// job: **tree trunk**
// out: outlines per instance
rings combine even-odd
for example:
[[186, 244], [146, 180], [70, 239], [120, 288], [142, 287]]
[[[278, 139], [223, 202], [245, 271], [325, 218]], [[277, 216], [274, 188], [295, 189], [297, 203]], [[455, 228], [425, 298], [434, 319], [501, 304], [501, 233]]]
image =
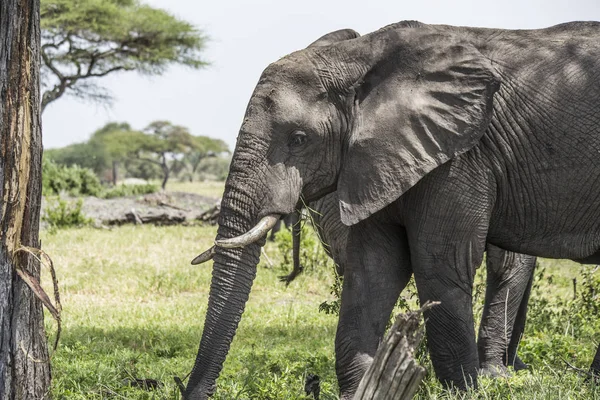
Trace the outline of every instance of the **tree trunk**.
[[416, 350], [421, 342], [423, 335], [423, 331], [421, 327], [421, 315], [424, 310], [438, 303], [428, 303], [419, 311], [398, 315], [394, 324], [378, 349], [372, 363], [364, 374], [353, 400], [398, 399], [412, 399], [418, 388], [426, 372], [425, 368], [421, 367], [413, 357]]
[[161, 167], [163, 171], [163, 180], [161, 186], [161, 187], [163, 191], [166, 189], [166, 185], [169, 178], [170, 171], [167, 162], [166, 157], [163, 153], [162, 158], [162, 160]]
[[38, 235], [41, 198], [41, 166], [42, 146], [40, 120], [39, 76], [40, 46], [39, 0], [0, 0], [0, 7], [0, 400], [40, 399], [48, 395], [50, 383], [50, 369], [46, 338], [44, 331], [42, 304], [16, 272], [24, 270], [39, 280], [40, 268], [39, 262], [32, 256], [19, 250], [25, 247], [40, 248]]
[[117, 161], [112, 160], [112, 182], [113, 186], [117, 187], [118, 175], [118, 165]]

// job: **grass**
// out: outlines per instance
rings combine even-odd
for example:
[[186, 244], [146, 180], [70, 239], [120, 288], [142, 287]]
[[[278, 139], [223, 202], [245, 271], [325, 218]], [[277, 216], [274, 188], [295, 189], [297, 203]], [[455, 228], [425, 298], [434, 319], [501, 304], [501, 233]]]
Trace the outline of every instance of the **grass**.
[[[210, 265], [195, 267], [188, 263], [200, 251], [210, 246], [216, 232], [214, 227], [175, 227], [126, 226], [109, 231], [89, 228], [61, 230], [54, 234], [43, 234], [44, 249], [52, 256], [59, 276], [63, 308], [63, 332], [59, 348], [53, 357], [53, 398], [84, 399], [99, 399], [114, 396], [131, 399], [165, 399], [178, 398], [173, 376], [184, 377], [191, 369], [201, 334], [210, 281]], [[300, 277], [288, 289], [276, 279], [283, 272], [260, 266], [249, 303], [231, 351], [235, 356], [228, 359], [220, 385], [218, 398], [227, 399], [241, 395], [258, 383], [256, 374], [268, 377], [281, 375], [289, 389], [289, 398], [296, 398], [303, 385], [302, 375], [305, 371], [319, 374], [334, 386], [332, 339], [335, 333], [336, 317], [317, 312], [318, 304], [329, 296], [327, 285], [315, 276]], [[165, 384], [158, 392], [148, 392], [126, 387], [124, 380], [134, 378], [153, 378]], [[54, 323], [48, 319], [48, 333], [55, 332]], [[276, 251], [272, 244], [266, 252]]]
[[[109, 231], [87, 228], [59, 230], [55, 233], [42, 232], [43, 249], [51, 255], [58, 274], [63, 306], [63, 331], [59, 348], [52, 357], [53, 377], [52, 395], [56, 399], [179, 399], [173, 376], [185, 377], [191, 369], [200, 339], [210, 283], [211, 265], [191, 266], [189, 261], [201, 251], [210, 246], [215, 234], [215, 227], [183, 227], [123, 226]], [[279, 265], [282, 259], [277, 243], [268, 243], [265, 251], [274, 266], [270, 267], [263, 256], [247, 307], [218, 383], [215, 399], [304, 399], [303, 388], [306, 375], [312, 373], [321, 376], [321, 399], [337, 399], [333, 346], [337, 317], [317, 312], [320, 302], [333, 299], [329, 289], [334, 277], [326, 268], [308, 270], [287, 288], [276, 279], [286, 271]], [[598, 273], [592, 276], [590, 268], [562, 261], [542, 260], [538, 269], [526, 334], [520, 346], [520, 354], [533, 368], [502, 379], [481, 379], [478, 392], [456, 393], [444, 390], [434, 377], [426, 355], [420, 360], [430, 372], [418, 395], [418, 399], [600, 399], [600, 390], [566, 367], [565, 360], [581, 368], [588, 368], [599, 340], [600, 321], [592, 304], [573, 301], [572, 277], [578, 277], [578, 293], [596, 287]], [[157, 390], [149, 391], [129, 386], [135, 378], [157, 380], [162, 384]], [[477, 293], [481, 292], [485, 272], [480, 268], [477, 277]], [[52, 338], [56, 328], [51, 318], [47, 318], [47, 331]], [[477, 295], [476, 311], [481, 309], [482, 295]], [[583, 279], [582, 271], [587, 271], [587, 278]]]

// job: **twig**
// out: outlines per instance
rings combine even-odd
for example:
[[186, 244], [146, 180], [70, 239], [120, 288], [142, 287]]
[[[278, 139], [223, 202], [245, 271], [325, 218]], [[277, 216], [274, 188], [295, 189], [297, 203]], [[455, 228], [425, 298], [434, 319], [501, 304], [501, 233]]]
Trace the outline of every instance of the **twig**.
[[574, 366], [567, 361], [567, 360], [563, 358], [562, 360], [567, 366], [569, 368], [573, 370], [579, 374], [593, 379], [599, 378], [600, 377], [596, 375], [591, 372], [584, 370]]
[[263, 249], [265, 248], [261, 248], [261, 252], [265, 258], [270, 268], [273, 268], [273, 264], [266, 253], [267, 252]]
[[160, 206], [168, 207], [174, 209], [181, 211], [188, 212], [192, 211], [188, 209], [187, 209], [172, 205], [162, 201], [161, 201], [157, 204]]

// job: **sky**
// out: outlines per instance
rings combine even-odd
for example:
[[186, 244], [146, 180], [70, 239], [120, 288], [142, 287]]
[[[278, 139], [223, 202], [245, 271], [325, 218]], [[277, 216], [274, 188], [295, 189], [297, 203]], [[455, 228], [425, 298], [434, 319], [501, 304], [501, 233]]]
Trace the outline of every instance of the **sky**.
[[99, 83], [109, 90], [116, 99], [111, 107], [83, 102], [77, 99], [64, 97], [49, 105], [42, 116], [44, 148], [54, 148], [88, 140], [92, 132], [111, 121], [128, 122], [134, 129], [141, 129], [154, 120], [166, 120], [188, 127], [192, 134], [209, 136], [225, 140], [233, 149], [248, 101], [262, 71], [267, 65], [283, 56], [306, 46], [327, 32], [350, 27], [363, 35], [386, 25], [403, 20], [416, 20], [426, 23], [513, 29], [529, 29], [540, 28], [575, 20], [600, 20], [600, 0], [415, 0], [411, 1], [391, 0], [219, 0], [206, 2], [195, 0], [141, 0], [154, 7], [161, 8], [193, 24], [210, 38], [204, 55], [211, 64], [207, 69], [195, 70], [174, 66], [161, 76], [141, 76], [133, 72], [119, 73], [105, 77]]

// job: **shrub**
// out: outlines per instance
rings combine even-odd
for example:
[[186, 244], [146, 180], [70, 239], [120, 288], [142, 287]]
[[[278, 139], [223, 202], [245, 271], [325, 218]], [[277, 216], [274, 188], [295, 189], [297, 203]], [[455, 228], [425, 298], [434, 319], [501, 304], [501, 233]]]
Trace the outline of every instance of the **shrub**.
[[102, 186], [99, 179], [92, 170], [75, 166], [70, 167], [59, 165], [50, 160], [44, 159], [42, 169], [42, 178], [43, 194], [47, 196], [52, 195], [58, 195], [66, 193], [72, 196], [98, 196], [102, 190]]
[[580, 361], [589, 350], [584, 343], [595, 342], [600, 324], [600, 277], [595, 274], [597, 267], [590, 265], [581, 265], [579, 274], [575, 281], [573, 292], [563, 290], [558, 292], [560, 287], [564, 288], [574, 283], [550, 273], [547, 268], [537, 267], [528, 309], [526, 331], [519, 352], [526, 363], [539, 364], [545, 363], [554, 367], [564, 367], [566, 361], [581, 365], [589, 364], [591, 360]]
[[45, 213], [42, 217], [43, 221], [48, 223], [50, 227], [50, 230], [54, 230], [69, 227], [79, 227], [91, 224], [92, 223], [92, 219], [85, 217], [82, 211], [83, 200], [79, 199], [75, 202], [71, 202], [64, 200], [59, 197], [47, 199], [48, 203], [45, 209]]
[[43, 196], [58, 196], [64, 194], [75, 197], [82, 196], [92, 196], [104, 198], [112, 198], [147, 194], [156, 192], [159, 189], [157, 185], [150, 184], [140, 185], [120, 185], [113, 188], [105, 189], [101, 184], [99, 179], [91, 169], [74, 166], [68, 166], [60, 165], [51, 160], [43, 159], [43, 166], [42, 176]]

